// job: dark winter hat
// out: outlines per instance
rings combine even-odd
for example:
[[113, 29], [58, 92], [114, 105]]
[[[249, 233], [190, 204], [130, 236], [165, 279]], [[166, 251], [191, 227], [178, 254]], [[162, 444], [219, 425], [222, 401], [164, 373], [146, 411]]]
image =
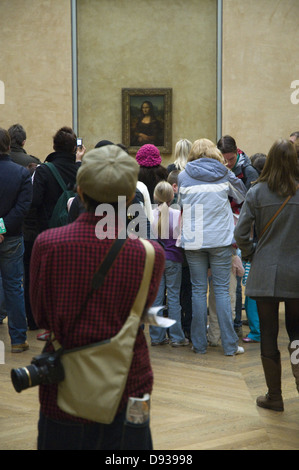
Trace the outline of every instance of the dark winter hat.
[[118, 202], [118, 196], [124, 196], [129, 199], [135, 193], [139, 170], [139, 166], [134, 159], [119, 147], [115, 145], [106, 145], [99, 148], [93, 149], [85, 154], [77, 174], [77, 184], [85, 194], [96, 201], [104, 203]]
[[99, 148], [107, 145], [114, 145], [113, 142], [112, 142], [108, 140], [102, 140], [98, 142], [95, 146], [95, 148]]
[[140, 166], [148, 167], [152, 167], [160, 165], [162, 160], [161, 157], [160, 153], [157, 147], [151, 144], [144, 144], [138, 151], [136, 155], [136, 160]]

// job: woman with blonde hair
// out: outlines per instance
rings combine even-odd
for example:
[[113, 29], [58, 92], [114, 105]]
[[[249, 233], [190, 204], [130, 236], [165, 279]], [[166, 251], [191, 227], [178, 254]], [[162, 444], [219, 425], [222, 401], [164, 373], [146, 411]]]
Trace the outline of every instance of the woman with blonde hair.
[[194, 353], [205, 354], [208, 346], [207, 337], [207, 302], [208, 268], [212, 272], [217, 314], [221, 335], [221, 341], [225, 356], [230, 356], [244, 352], [238, 345], [238, 339], [233, 326], [229, 288], [232, 258], [232, 249], [234, 225], [233, 216], [229, 200], [229, 196], [239, 203], [243, 202], [246, 193], [246, 189], [242, 181], [235, 176], [225, 165], [224, 157], [213, 142], [207, 139], [199, 139], [193, 143], [185, 170], [180, 173], [178, 178], [179, 194], [179, 201], [182, 206], [183, 221], [182, 225], [181, 244], [185, 251], [190, 270], [192, 286], [192, 312], [191, 337]]
[[[290, 342], [289, 347], [292, 371], [299, 391], [299, 372], [298, 357], [299, 333], [299, 267], [298, 244], [299, 220], [299, 172], [296, 148], [292, 142], [280, 139], [276, 141], [271, 147], [261, 174], [256, 184], [248, 192], [235, 231], [235, 237], [242, 254], [242, 258], [251, 262], [251, 267], [246, 284], [245, 294], [256, 301], [260, 323], [261, 341], [261, 359], [268, 391], [266, 395], [257, 398], [257, 406], [277, 411], [283, 411], [284, 407], [281, 388], [281, 361], [278, 346], [279, 316], [279, 303], [284, 301], [286, 328]], [[253, 223], [258, 240], [257, 246], [250, 235]]]
[[[190, 277], [190, 270], [184, 253], [184, 260], [182, 266], [182, 271], [181, 294], [180, 293], [182, 312], [182, 326], [187, 338], [190, 338], [190, 333], [192, 317], [192, 304], [191, 300], [192, 294], [192, 287]], [[174, 162], [167, 167], [169, 183], [175, 174], [176, 178], [175, 195], [176, 201], [178, 196], [177, 191], [177, 181], [178, 175], [185, 167], [187, 163], [192, 144], [188, 139], [181, 139], [175, 144]]]
[[[171, 208], [170, 205], [174, 197], [172, 186], [167, 181], [161, 181], [156, 186], [154, 192], [154, 200], [158, 204], [153, 213], [154, 220], [153, 225], [153, 231], [157, 239], [164, 245], [165, 255], [165, 266], [164, 273], [161, 280], [159, 290], [153, 306], [163, 306], [165, 295], [165, 289], [167, 293], [167, 299], [168, 317], [176, 321], [174, 325], [169, 328], [169, 336], [172, 347], [188, 346], [189, 342], [185, 337], [181, 324], [181, 315], [180, 292], [183, 256], [182, 249], [175, 245], [180, 236], [180, 229], [181, 215], [180, 210]], [[166, 332], [165, 328], [154, 326], [150, 326], [150, 333], [152, 346], [167, 344]], [[158, 314], [163, 315], [163, 309]]]
[[192, 144], [188, 139], [181, 139], [176, 143], [175, 147], [174, 158], [174, 163], [168, 165], [167, 169], [168, 173], [175, 170], [179, 170], [180, 171], [184, 169], [187, 163], [190, 150], [191, 150]]
[[188, 161], [193, 161], [202, 158], [211, 158], [217, 160], [221, 163], [225, 165], [226, 163], [225, 159], [220, 151], [214, 143], [208, 139], [203, 138], [195, 141], [192, 146], [190, 150]]

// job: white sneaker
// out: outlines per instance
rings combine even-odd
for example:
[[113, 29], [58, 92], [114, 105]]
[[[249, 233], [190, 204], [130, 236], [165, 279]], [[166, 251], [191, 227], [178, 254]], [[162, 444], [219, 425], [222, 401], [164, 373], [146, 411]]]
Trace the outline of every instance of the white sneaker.
[[235, 355], [243, 354], [245, 351], [243, 347], [238, 346], [238, 348], [236, 352], [235, 351]]
[[229, 356], [233, 356], [243, 354], [245, 351], [243, 347], [238, 346], [238, 347], [235, 353], [234, 354], [226, 355]]

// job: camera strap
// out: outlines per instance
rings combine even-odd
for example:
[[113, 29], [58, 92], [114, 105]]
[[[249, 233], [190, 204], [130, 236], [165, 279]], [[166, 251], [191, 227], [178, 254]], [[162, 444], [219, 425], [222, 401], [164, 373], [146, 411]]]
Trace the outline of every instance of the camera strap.
[[121, 239], [117, 238], [111, 247], [106, 256], [102, 262], [100, 266], [94, 275], [92, 281], [92, 291], [99, 289], [102, 285], [108, 272], [111, 268], [113, 264], [125, 243], [128, 239]]
[[89, 300], [95, 291], [99, 289], [103, 284], [106, 276], [112, 267], [120, 252], [127, 240], [127, 238], [122, 239], [116, 238], [110, 249], [103, 260], [95, 273], [94, 273], [91, 284], [91, 289], [88, 294], [81, 308], [79, 313], [75, 316], [75, 324], [78, 319], [86, 307]]

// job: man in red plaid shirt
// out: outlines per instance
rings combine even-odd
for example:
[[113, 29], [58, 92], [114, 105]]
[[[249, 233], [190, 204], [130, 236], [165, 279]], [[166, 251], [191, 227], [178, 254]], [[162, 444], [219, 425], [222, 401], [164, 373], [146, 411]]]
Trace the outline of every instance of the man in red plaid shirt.
[[[103, 221], [103, 216], [97, 216], [95, 210], [99, 203], [111, 204], [116, 210], [118, 196], [126, 196], [127, 206], [134, 197], [139, 168], [135, 160], [117, 146], [111, 145], [92, 150], [85, 155], [77, 176], [78, 191], [86, 206], [87, 212], [80, 215], [76, 221], [64, 227], [44, 231], [37, 238], [33, 249], [31, 261], [31, 280], [30, 293], [34, 318], [39, 327], [52, 331], [59, 342], [67, 350], [111, 338], [121, 329], [130, 312], [139, 288], [143, 274], [145, 259], [145, 249], [138, 238], [128, 238], [112, 267], [109, 271], [101, 288], [92, 295], [80, 317], [74, 324], [74, 320], [84, 302], [89, 291], [93, 275], [109, 250], [120, 228], [117, 213], [112, 223], [106, 226], [106, 237], [99, 239], [96, 235], [96, 226]], [[152, 391], [153, 377], [147, 344], [143, 329], [139, 328], [135, 345], [133, 358], [126, 386], [118, 412], [112, 424], [105, 425], [76, 418], [62, 411], [57, 405], [57, 385], [40, 385], [40, 411], [38, 449], [121, 449], [123, 441], [141, 440], [140, 449], [152, 449], [149, 422], [143, 429], [125, 426], [125, 414], [128, 397], [140, 397]], [[155, 262], [146, 307], [150, 307], [156, 296], [164, 266], [164, 251], [158, 243], [152, 242], [155, 249]]]

